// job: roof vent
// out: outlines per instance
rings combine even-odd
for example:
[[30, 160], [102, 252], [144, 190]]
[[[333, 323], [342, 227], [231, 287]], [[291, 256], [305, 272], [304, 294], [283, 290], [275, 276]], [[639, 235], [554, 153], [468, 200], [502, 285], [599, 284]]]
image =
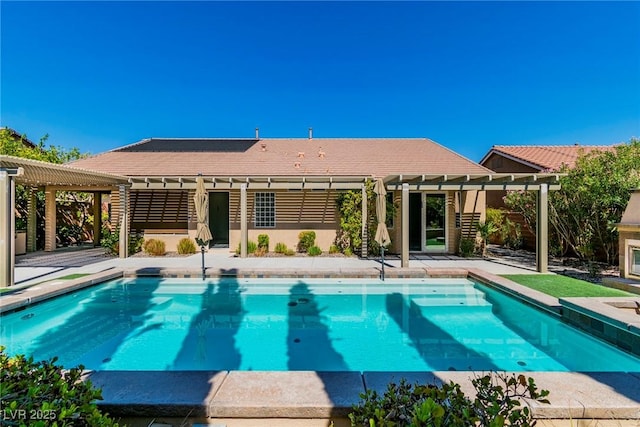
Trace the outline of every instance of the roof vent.
[[298, 152], [297, 156], [299, 157], [297, 158], [303, 158], [305, 157], [305, 153], [303, 152]]
[[259, 129], [257, 126], [255, 129], [255, 139], [258, 140], [259, 138]]
[[266, 152], [267, 150], [267, 144], [264, 142], [263, 141], [260, 145], [261, 147], [261, 151]]
[[326, 158], [325, 157], [325, 152], [323, 151], [318, 151], [318, 157], [322, 159]]
[[295, 162], [294, 165], [295, 168], [298, 169], [300, 168], [301, 164], [301, 162]]
[[313, 137], [313, 128], [311, 127], [309, 127], [309, 134], [308, 138], [310, 141]]

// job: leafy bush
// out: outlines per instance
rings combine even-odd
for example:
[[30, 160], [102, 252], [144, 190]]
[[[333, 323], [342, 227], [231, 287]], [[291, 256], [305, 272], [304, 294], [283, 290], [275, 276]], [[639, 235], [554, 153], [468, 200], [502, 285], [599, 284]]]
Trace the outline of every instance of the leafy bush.
[[524, 244], [524, 238], [522, 235], [521, 228], [520, 224], [514, 222], [506, 218], [504, 222], [500, 231], [501, 238], [503, 245], [508, 248], [516, 250], [522, 248]]
[[[336, 204], [340, 217], [340, 229], [336, 236], [335, 243], [344, 254], [349, 247], [351, 256], [355, 252], [359, 252], [362, 246], [362, 190], [348, 190], [350, 191], [340, 192], [336, 198]], [[375, 183], [373, 180], [368, 180], [365, 185], [366, 197], [367, 223], [368, 237], [368, 254], [361, 254], [364, 256], [378, 254], [380, 249], [374, 238], [377, 229], [376, 208], [376, 201], [377, 197], [374, 191]], [[386, 203], [386, 208], [387, 227], [391, 225], [396, 213], [397, 207], [395, 203]]]
[[334, 242], [335, 246], [339, 249], [339, 251], [344, 253], [348, 249], [352, 251], [352, 247], [351, 240], [349, 233], [342, 229], [341, 229], [336, 232], [336, 236]]
[[102, 229], [101, 236], [100, 245], [110, 254], [115, 255], [119, 255], [119, 228], [112, 231], [105, 227]]
[[84, 233], [83, 229], [80, 225], [74, 224], [64, 224], [58, 226], [56, 230], [56, 236], [62, 246], [78, 245], [84, 241]]
[[[255, 254], [255, 253], [257, 249], [257, 245], [255, 241], [249, 240], [248, 239], [247, 246], [247, 253], [250, 254]], [[235, 251], [235, 252], [238, 256], [241, 252], [241, 243], [239, 243]]]
[[286, 251], [284, 253], [285, 256], [291, 256], [295, 255], [295, 251], [292, 249], [286, 249]]
[[165, 242], [157, 239], [150, 239], [144, 243], [143, 246], [144, 251], [151, 255], [157, 256], [161, 256], [166, 253], [166, 249]]
[[263, 249], [267, 253], [269, 249], [269, 236], [266, 234], [261, 234], [259, 235], [258, 236], [258, 243], [257, 245], [259, 249]]
[[335, 254], [340, 253], [340, 249], [335, 245], [331, 245], [329, 249], [329, 253], [331, 254]]
[[359, 405], [354, 405], [349, 416], [352, 426], [372, 427], [377, 426], [399, 426], [425, 427], [438, 426], [465, 427], [485, 426], [490, 427], [501, 427], [505, 425], [526, 427], [536, 425], [528, 406], [522, 406], [521, 399], [525, 398], [548, 404], [547, 398], [549, 392], [545, 390], [538, 391], [533, 379], [521, 375], [501, 373], [493, 373], [480, 377], [475, 377], [472, 382], [477, 394], [474, 401], [464, 395], [459, 385], [451, 382], [440, 385], [410, 385], [403, 378], [399, 384], [390, 383], [383, 396], [379, 396], [376, 391], [370, 390], [360, 395], [362, 400]]
[[[583, 260], [595, 259], [612, 263], [618, 263], [618, 234], [615, 224], [619, 223], [627, 205], [632, 191], [640, 186], [640, 139], [632, 138], [629, 143], [616, 145], [611, 151], [593, 151], [579, 155], [573, 168], [562, 167], [559, 171], [568, 174], [560, 179], [561, 190], [549, 192], [549, 228], [550, 240], [558, 242], [557, 247], [562, 249], [564, 253], [573, 252]], [[504, 198], [506, 207], [523, 215], [526, 226], [535, 232], [536, 210], [535, 192], [511, 191]]]
[[[83, 365], [67, 370], [56, 364], [57, 358], [46, 361], [34, 362], [32, 357], [27, 358], [23, 355], [9, 356], [4, 352], [4, 347], [0, 346], [0, 406], [3, 412], [3, 425], [33, 425], [37, 426], [56, 425], [117, 426], [119, 425], [106, 414], [102, 414], [94, 401], [102, 399], [101, 390], [94, 388], [89, 380], [82, 381]], [[11, 418], [14, 413], [15, 420]]]
[[280, 242], [278, 243], [277, 243], [274, 249], [274, 252], [284, 254], [288, 249], [285, 243]]
[[506, 218], [507, 211], [503, 209], [499, 209], [487, 207], [486, 212], [486, 223], [490, 223], [494, 224], [497, 228], [497, 230], [489, 235], [489, 242], [494, 243], [501, 243], [500, 236], [500, 231]]
[[196, 252], [196, 247], [195, 243], [192, 239], [188, 238], [184, 238], [179, 241], [177, 246], [177, 250], [179, 254], [195, 254]]
[[486, 256], [486, 247], [489, 241], [489, 237], [494, 233], [498, 231], [498, 227], [493, 223], [489, 221], [485, 222], [479, 222], [477, 225], [477, 230], [480, 235], [482, 244], [481, 249], [482, 257]]
[[312, 247], [308, 248], [307, 253], [309, 256], [318, 256], [322, 254], [322, 250], [317, 246], [310, 246]]
[[299, 241], [298, 244], [298, 252], [307, 252], [309, 248], [315, 245], [316, 232], [312, 231], [301, 231], [298, 236]]
[[[100, 245], [110, 254], [115, 255], [119, 255], [119, 228], [112, 231], [105, 227], [101, 230], [101, 236]], [[136, 233], [129, 236], [129, 240], [128, 244], [129, 256], [141, 251], [144, 243], [144, 239], [141, 234]]]
[[475, 239], [467, 238], [461, 238], [460, 243], [459, 251], [459, 255], [463, 257], [468, 257], [472, 256], [475, 252], [475, 243], [476, 245]]

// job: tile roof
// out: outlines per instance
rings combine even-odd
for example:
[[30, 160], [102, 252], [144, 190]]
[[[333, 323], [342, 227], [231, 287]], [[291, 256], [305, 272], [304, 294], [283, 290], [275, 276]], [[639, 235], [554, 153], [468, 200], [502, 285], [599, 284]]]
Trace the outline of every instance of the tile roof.
[[426, 138], [312, 138], [214, 139], [174, 139], [152, 138], [143, 141], [73, 162], [73, 166], [134, 177], [139, 176], [193, 176], [199, 173], [208, 176], [383, 176], [394, 174], [480, 174], [491, 173], [488, 169]]
[[564, 163], [569, 167], [573, 167], [580, 154], [586, 154], [596, 150], [603, 151], [611, 151], [616, 147], [603, 145], [595, 146], [572, 145], [558, 146], [551, 146], [533, 145], [527, 146], [523, 145], [521, 146], [493, 146], [489, 153], [479, 162], [482, 163], [493, 153], [504, 154], [516, 160], [522, 161], [538, 167], [542, 170], [558, 170]]

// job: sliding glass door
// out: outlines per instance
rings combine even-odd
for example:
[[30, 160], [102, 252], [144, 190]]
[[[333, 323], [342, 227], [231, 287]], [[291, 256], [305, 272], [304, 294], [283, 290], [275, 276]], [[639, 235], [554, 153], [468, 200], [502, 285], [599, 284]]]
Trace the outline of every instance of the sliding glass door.
[[434, 252], [441, 253], [446, 252], [446, 195], [443, 193], [411, 193], [409, 200], [409, 250], [415, 252]]

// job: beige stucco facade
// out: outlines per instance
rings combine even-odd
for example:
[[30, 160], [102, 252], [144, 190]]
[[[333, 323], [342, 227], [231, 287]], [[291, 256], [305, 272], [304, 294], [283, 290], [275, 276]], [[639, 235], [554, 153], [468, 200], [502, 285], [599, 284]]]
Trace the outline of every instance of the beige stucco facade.
[[[275, 190], [275, 223], [273, 227], [257, 227], [255, 223], [255, 194], [266, 190], [247, 190], [247, 239], [257, 243], [259, 234], [269, 235], [270, 251], [279, 243], [283, 243], [293, 250], [297, 247], [300, 232], [312, 230], [316, 233], [316, 245], [326, 252], [335, 242], [336, 234], [340, 227], [340, 219], [336, 206], [337, 190]], [[195, 238], [196, 230], [195, 209], [193, 203], [194, 190], [181, 190], [181, 195], [174, 189], [171, 196], [167, 196], [164, 191], [156, 191], [145, 199], [141, 195], [142, 191], [132, 190], [130, 196], [129, 214], [131, 231], [141, 233], [145, 239], [158, 239], [164, 241], [168, 251], [176, 251], [178, 243], [183, 237]], [[445, 201], [445, 234], [444, 249], [435, 252], [452, 254], [457, 252], [462, 231], [475, 235], [473, 222], [484, 221], [485, 191], [470, 190], [466, 191], [413, 191], [412, 194], [442, 194]], [[229, 252], [235, 251], [240, 244], [242, 236], [241, 205], [240, 189], [222, 190], [228, 194], [228, 218]], [[389, 231], [392, 242], [388, 249], [389, 253], [400, 253], [402, 246], [402, 191], [390, 191], [396, 210]], [[111, 194], [111, 224], [120, 224], [120, 192], [115, 190]], [[143, 206], [135, 206], [136, 200], [142, 200]], [[150, 212], [145, 218], [139, 211]], [[165, 204], [167, 200], [175, 200], [170, 205]]]

